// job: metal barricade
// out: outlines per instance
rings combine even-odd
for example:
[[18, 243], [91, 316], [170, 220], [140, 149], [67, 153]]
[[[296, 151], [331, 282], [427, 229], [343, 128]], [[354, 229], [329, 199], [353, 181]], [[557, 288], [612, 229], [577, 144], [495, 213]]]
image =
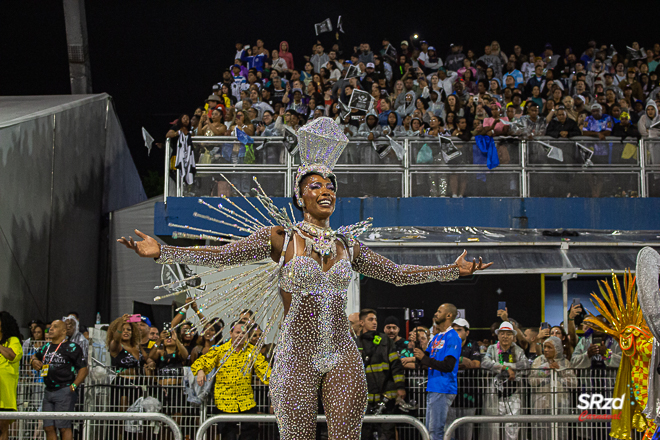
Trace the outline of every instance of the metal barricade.
[[[451, 138], [461, 155], [448, 157], [436, 137], [410, 137], [395, 139], [405, 150], [401, 159], [392, 151], [386, 150], [388, 142], [384, 137], [373, 143], [364, 138], [351, 138], [334, 169], [343, 195], [349, 197], [623, 197], [660, 197], [660, 140], [651, 139], [637, 140], [608, 137], [604, 140], [582, 137], [567, 139], [544, 137], [524, 140], [508, 137], [494, 138], [500, 165], [488, 170], [484, 155], [473, 141], [466, 142]], [[249, 195], [255, 184], [252, 177], [257, 177], [269, 196], [291, 197], [293, 178], [299, 163], [299, 156], [288, 154], [281, 137], [254, 137], [255, 157], [253, 163], [245, 163], [244, 146], [233, 137], [216, 137], [194, 136], [193, 142], [197, 163], [197, 172], [191, 185], [183, 184], [180, 170], [171, 173], [170, 160], [175, 145], [169, 138], [166, 143], [166, 159], [165, 204], [168, 196], [190, 197], [237, 196], [236, 192], [220, 174], [226, 175], [241, 193]], [[382, 144], [385, 150], [376, 150]]]
[[[11, 420], [78, 420], [111, 421], [119, 420], [130, 421], [155, 421], [166, 425], [172, 430], [173, 436], [173, 440], [183, 440], [181, 432], [174, 420], [164, 414], [156, 413], [135, 413], [135, 414], [120, 412], [95, 412], [91, 413], [81, 412], [0, 412], [0, 419]], [[107, 437], [96, 436], [87, 438], [101, 439], [111, 437]], [[114, 439], [119, 439], [117, 435]]]
[[[223, 415], [214, 416], [209, 418], [200, 426], [195, 440], [205, 440], [205, 435], [208, 429], [213, 425], [217, 423], [228, 422], [241, 422], [245, 423], [254, 422], [270, 422], [271, 424], [276, 422], [276, 417], [273, 415]], [[409, 416], [399, 415], [368, 415], [364, 417], [363, 423], [400, 423], [412, 425], [419, 432], [422, 440], [430, 440], [429, 434], [424, 425], [417, 419]], [[322, 415], [317, 415], [317, 423], [327, 423], [326, 416]]]
[[[616, 379], [617, 369], [567, 369], [557, 370], [544, 368], [520, 371], [516, 383], [508, 383], [483, 369], [461, 370], [458, 375], [458, 392], [448, 414], [447, 427], [456, 419], [467, 417], [497, 417], [496, 421], [473, 423], [461, 421], [457, 439], [468, 438], [491, 439], [512, 437], [538, 439], [608, 439], [609, 427], [607, 423], [575, 424], [561, 423], [559, 419], [553, 419], [551, 424], [536, 416], [578, 417], [583, 411], [578, 406], [580, 396], [599, 394], [606, 398], [620, 397], [612, 395]], [[91, 413], [118, 414], [131, 414], [131, 407], [141, 398], [153, 397], [162, 405], [161, 414], [179, 426], [183, 436], [191, 439], [199, 435], [200, 427], [211, 424], [214, 403], [212, 397], [205, 404], [196, 407], [189, 404], [185, 393], [184, 376], [145, 376], [140, 372], [126, 372], [119, 374], [105, 365], [104, 343], [92, 339], [90, 343], [90, 365], [88, 377], [80, 389], [81, 401], [77, 404], [78, 415]], [[39, 412], [43, 398], [43, 384], [38, 373], [31, 369], [28, 363], [32, 348], [28, 348], [21, 364], [17, 399], [19, 414]], [[406, 369], [407, 401], [417, 404], [417, 409], [408, 409], [404, 415], [411, 416], [420, 423], [414, 426], [425, 425], [427, 408], [427, 371]], [[86, 423], [74, 425], [74, 429], [84, 434], [85, 439], [118, 439], [125, 430], [125, 417], [79, 418]], [[10, 413], [9, 418], [19, 419], [10, 429], [10, 439], [28, 439], [43, 438], [43, 428], [38, 420], [44, 418], [10, 417], [18, 413]], [[268, 416], [258, 420], [274, 421], [268, 415], [270, 407], [269, 388], [255, 378], [253, 386], [257, 415]], [[392, 420], [396, 425], [399, 440], [415, 440], [424, 437], [417, 428], [410, 425], [409, 420], [401, 422]], [[277, 438], [277, 426], [273, 423], [262, 423], [259, 429], [259, 440]], [[146, 437], [157, 435], [158, 425], [142, 427]], [[593, 409], [590, 413], [599, 416], [610, 414], [609, 410]], [[533, 424], [528, 418], [518, 423], [511, 418], [519, 416], [536, 417]], [[641, 438], [640, 434], [634, 433], [631, 438]], [[97, 357], [103, 359], [104, 363], [96, 362]]]

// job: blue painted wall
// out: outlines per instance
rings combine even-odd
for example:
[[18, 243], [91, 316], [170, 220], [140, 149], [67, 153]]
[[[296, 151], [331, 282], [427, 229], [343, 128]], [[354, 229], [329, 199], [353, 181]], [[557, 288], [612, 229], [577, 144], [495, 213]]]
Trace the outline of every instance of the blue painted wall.
[[[462, 226], [516, 228], [537, 228], [649, 230], [660, 230], [660, 198], [465, 198], [461, 199], [443, 198], [340, 198], [337, 202], [335, 213], [330, 220], [333, 228], [374, 217], [374, 226]], [[236, 232], [233, 228], [213, 223], [193, 216], [195, 212], [216, 216], [220, 215], [199, 204], [198, 198], [168, 198], [167, 208], [161, 201], [155, 208], [155, 231], [157, 235], [171, 235], [173, 229], [168, 227], [168, 222], [225, 232]], [[228, 203], [220, 198], [204, 198], [205, 201], [213, 205], [221, 204], [230, 207]], [[233, 201], [251, 213], [255, 212], [245, 201], [234, 197]], [[273, 198], [277, 206], [288, 206], [289, 198]], [[250, 199], [259, 207], [257, 199]], [[296, 210], [296, 215], [300, 217], [300, 212]]]

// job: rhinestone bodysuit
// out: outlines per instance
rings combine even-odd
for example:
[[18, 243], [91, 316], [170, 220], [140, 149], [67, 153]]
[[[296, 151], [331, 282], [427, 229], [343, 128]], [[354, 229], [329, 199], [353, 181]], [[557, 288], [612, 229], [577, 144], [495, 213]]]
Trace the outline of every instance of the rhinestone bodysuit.
[[[331, 439], [359, 439], [362, 421], [367, 403], [367, 391], [364, 367], [356, 345], [351, 338], [346, 314], [347, 292], [353, 270], [368, 276], [398, 285], [416, 284], [437, 281], [450, 281], [458, 278], [458, 269], [454, 267], [430, 267], [410, 265], [398, 265], [374, 252], [349, 235], [345, 237], [351, 259], [338, 259], [326, 272], [312, 256], [299, 254], [304, 252], [304, 245], [297, 249], [295, 232], [292, 238], [294, 245], [293, 257], [280, 268], [280, 288], [291, 295], [291, 305], [282, 325], [270, 385], [270, 390], [282, 440], [312, 440], [316, 438], [316, 421], [319, 388], [328, 422], [328, 432]], [[217, 248], [192, 249], [166, 246], [161, 247], [160, 263], [179, 263], [214, 267], [255, 262], [271, 256], [271, 228], [263, 228], [245, 239]], [[354, 248], [357, 255], [352, 258]]]

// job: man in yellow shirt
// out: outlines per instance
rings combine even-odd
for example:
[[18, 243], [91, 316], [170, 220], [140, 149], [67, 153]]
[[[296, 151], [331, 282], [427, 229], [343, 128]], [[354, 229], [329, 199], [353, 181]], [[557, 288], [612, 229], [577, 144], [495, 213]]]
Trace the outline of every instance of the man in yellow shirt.
[[[213, 414], [232, 413], [256, 413], [256, 403], [254, 397], [254, 392], [251, 385], [253, 372], [267, 386], [271, 371], [267, 362], [262, 354], [254, 351], [255, 347], [247, 342], [247, 326], [240, 322], [234, 322], [231, 326], [229, 341], [219, 346], [214, 347], [206, 354], [197, 359], [191, 367], [192, 373], [196, 375], [198, 384], [202, 386], [206, 380], [206, 376], [217, 366], [214, 395], [216, 409], [212, 411]], [[223, 438], [236, 439], [237, 427], [235, 423], [224, 423], [217, 426]], [[254, 423], [244, 423], [241, 432], [241, 439], [254, 439], [258, 437], [258, 425]], [[253, 355], [257, 355], [250, 373], [243, 375], [241, 371], [245, 365], [252, 361]]]

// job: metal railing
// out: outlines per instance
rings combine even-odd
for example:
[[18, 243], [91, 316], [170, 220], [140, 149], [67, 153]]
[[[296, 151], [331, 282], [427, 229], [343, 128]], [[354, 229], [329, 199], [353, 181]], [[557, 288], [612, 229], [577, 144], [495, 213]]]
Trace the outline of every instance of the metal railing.
[[[196, 435], [196, 440], [205, 440], [205, 436], [208, 429], [216, 423], [229, 422], [265, 422], [276, 423], [276, 416], [263, 414], [237, 415], [230, 415], [224, 414], [210, 417], [199, 428]], [[373, 424], [374, 423], [391, 423], [408, 424], [416, 428], [420, 435], [422, 440], [430, 440], [429, 434], [426, 428], [422, 422], [414, 417], [402, 415], [368, 415], [363, 418], [363, 423]], [[327, 423], [326, 415], [317, 415], [317, 423]]]
[[[561, 370], [539, 368], [520, 371], [515, 382], [507, 384], [502, 378], [480, 369], [458, 371], [458, 394], [451, 407], [446, 426], [465, 416], [496, 417], [496, 421], [480, 423], [473, 429], [480, 438], [505, 438], [510, 418], [521, 415], [534, 416], [534, 423], [522, 422], [508, 429], [517, 431], [521, 438], [565, 438], [570, 434], [573, 438], [608, 439], [609, 428], [607, 423], [563, 425], [557, 420], [546, 426], [539, 422], [538, 416], [577, 416], [584, 411], [577, 407], [581, 394], [600, 394], [606, 398], [612, 398], [615, 385], [617, 369], [566, 368]], [[148, 398], [159, 403], [161, 414], [174, 421], [185, 437], [194, 438], [202, 425], [213, 416], [214, 404], [212, 396], [200, 405], [194, 406], [188, 402], [184, 376], [146, 376], [142, 371], [118, 373], [105, 365], [111, 362], [101, 334], [98, 340], [90, 340], [89, 375], [81, 389], [76, 415], [93, 413], [116, 414], [129, 414], [136, 409], [138, 400]], [[20, 364], [17, 403], [19, 414], [31, 414], [40, 411], [44, 388], [43, 379], [29, 365], [29, 357], [34, 348], [28, 347]], [[416, 426], [425, 425], [427, 409], [427, 371], [406, 369], [406, 400], [415, 408], [406, 413], [420, 422]], [[83, 419], [85, 424], [74, 424], [74, 429], [84, 434], [81, 439], [117, 439], [123, 433], [130, 434], [125, 417], [104, 416], [100, 419]], [[10, 439], [24, 440], [44, 437], [43, 426], [26, 416], [10, 427]], [[255, 378], [252, 383], [257, 414], [268, 415], [271, 404], [268, 387]], [[419, 430], [409, 425], [396, 426], [399, 440], [415, 440], [420, 438]], [[277, 427], [272, 423], [264, 423], [259, 428], [259, 439], [277, 438]], [[140, 427], [145, 436], [158, 434], [158, 425]], [[589, 410], [594, 414], [609, 414], [608, 410]], [[633, 433], [631, 439], [642, 438], [639, 434]], [[470, 423], [463, 423], [461, 429], [469, 428]], [[390, 414], [394, 407], [385, 412]]]
[[[445, 427], [444, 438], [449, 439], [453, 439], [460, 426], [467, 424], [504, 423], [514, 423], [525, 422], [537, 424], [544, 423], [556, 424], [559, 423], [571, 423], [582, 422], [579, 415], [528, 415], [518, 416], [506, 415], [506, 422], [503, 421], [503, 416], [471, 416], [463, 417], [454, 421], [449, 425]], [[553, 440], [562, 440], [566, 437], [558, 437], [555, 432], [550, 438]], [[591, 424], [601, 422], [590, 420], [584, 422]]]
[[[391, 151], [381, 157], [367, 138], [352, 138], [335, 167], [342, 197], [452, 197], [660, 197], [660, 139], [624, 139], [609, 137], [602, 141], [587, 137], [560, 139], [540, 137], [529, 140], [494, 138], [500, 165], [489, 170], [486, 164], [486, 154], [481, 152], [474, 141], [464, 142], [457, 138], [451, 138], [462, 155], [450, 159], [444, 154], [436, 137], [409, 137], [396, 139], [405, 149], [401, 160]], [[248, 195], [255, 185], [251, 177], [256, 176], [269, 196], [291, 197], [293, 177], [299, 163], [299, 157], [291, 155], [285, 150], [282, 137], [254, 138], [255, 159], [253, 163], [245, 163], [245, 147], [233, 137], [214, 137], [194, 136], [193, 147], [197, 163], [196, 172], [192, 185], [183, 183], [181, 171], [170, 169], [173, 142], [169, 138], [166, 143], [165, 203], [168, 197], [237, 195], [219, 174], [224, 174], [239, 190]], [[389, 143], [385, 137], [376, 142]]]
[[[152, 421], [162, 423], [168, 426], [172, 431], [174, 440], [183, 440], [181, 431], [173, 419], [163, 414], [157, 413], [139, 413], [111, 412], [0, 412], [0, 420], [60, 420], [115, 421], [119, 420], [128, 421]], [[93, 438], [101, 438], [99, 437], [90, 437]]]

